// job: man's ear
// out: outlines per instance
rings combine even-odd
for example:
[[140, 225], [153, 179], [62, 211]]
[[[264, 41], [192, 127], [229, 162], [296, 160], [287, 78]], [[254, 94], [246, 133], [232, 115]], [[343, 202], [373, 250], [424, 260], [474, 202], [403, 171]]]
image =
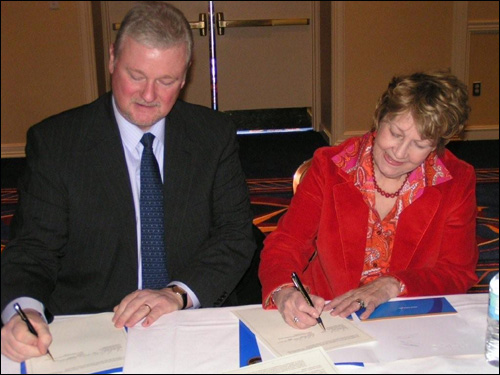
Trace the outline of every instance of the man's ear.
[[181, 84], [181, 89], [185, 86], [187, 78], [188, 73], [189, 75], [189, 70], [192, 64], [192, 61], [188, 61], [190, 62], [187, 64], [186, 70], [184, 76], [183, 82]]
[[115, 56], [114, 43], [111, 43], [109, 49], [109, 60], [108, 69], [110, 74], [113, 74], [114, 70], [115, 62]]

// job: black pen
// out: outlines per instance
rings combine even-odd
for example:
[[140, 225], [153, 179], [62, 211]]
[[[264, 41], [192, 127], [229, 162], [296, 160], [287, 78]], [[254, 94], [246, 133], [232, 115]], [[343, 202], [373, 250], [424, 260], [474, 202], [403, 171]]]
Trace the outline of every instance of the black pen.
[[[38, 338], [38, 334], [26, 315], [18, 303], [14, 303], [14, 308], [17, 313], [26, 324], [30, 332]], [[51, 358], [53, 361], [54, 359], [49, 350], [47, 348], [47, 353]]]
[[[293, 282], [297, 290], [301, 292], [307, 303], [312, 307], [314, 307], [313, 303], [310, 297], [302, 284], [300, 280], [295, 272], [293, 272], [291, 276]], [[321, 317], [316, 318], [318, 324], [324, 329], [322, 330], [326, 331], [325, 327], [322, 321]]]

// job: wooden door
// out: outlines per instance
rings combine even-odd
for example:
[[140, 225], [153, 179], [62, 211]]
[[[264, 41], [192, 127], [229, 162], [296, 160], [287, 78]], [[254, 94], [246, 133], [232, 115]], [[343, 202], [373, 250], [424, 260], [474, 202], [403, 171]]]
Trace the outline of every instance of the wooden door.
[[[308, 19], [308, 25], [235, 27], [224, 28], [223, 35], [216, 35], [216, 48], [219, 110], [225, 111], [230, 110], [307, 107], [312, 107], [313, 87], [313, 10], [314, 2], [304, 1], [283, 2], [279, 1], [215, 1], [215, 13], [220, 13], [226, 21], [243, 20], [259, 20]], [[205, 36], [201, 36], [198, 30], [193, 30], [194, 41], [193, 62], [188, 78], [188, 83], [183, 91], [182, 98], [189, 102], [211, 107], [211, 92], [209, 46], [209, 33]], [[127, 11], [133, 6], [135, 2], [121, 1], [103, 1], [102, 6], [103, 28], [105, 56], [107, 61], [109, 44], [114, 41], [116, 34], [112, 24], [120, 23]], [[201, 13], [208, 15], [209, 1], [170, 1], [183, 12], [190, 23], [198, 22]], [[109, 89], [109, 76], [106, 80]]]

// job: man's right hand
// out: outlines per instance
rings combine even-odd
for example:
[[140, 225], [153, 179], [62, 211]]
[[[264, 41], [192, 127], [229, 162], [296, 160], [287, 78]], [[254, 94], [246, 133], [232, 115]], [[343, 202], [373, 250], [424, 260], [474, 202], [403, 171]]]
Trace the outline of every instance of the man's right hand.
[[38, 337], [29, 332], [27, 325], [21, 319], [18, 315], [14, 315], [6, 325], [1, 329], [1, 353], [7, 357], [17, 362], [21, 362], [33, 357], [38, 357], [46, 354], [49, 347], [52, 341], [52, 337], [48, 325], [40, 315], [35, 310], [26, 309], [25, 312], [37, 333]]

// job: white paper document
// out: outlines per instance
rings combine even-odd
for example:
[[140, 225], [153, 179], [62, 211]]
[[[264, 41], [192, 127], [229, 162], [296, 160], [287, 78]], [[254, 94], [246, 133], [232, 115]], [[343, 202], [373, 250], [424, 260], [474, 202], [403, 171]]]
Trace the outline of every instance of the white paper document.
[[227, 374], [334, 374], [338, 373], [328, 355], [322, 347], [316, 347], [316, 348], [292, 354], [256, 364], [247, 366], [234, 371], [224, 372]]
[[114, 313], [103, 313], [94, 315], [81, 317], [62, 318], [51, 323], [49, 327], [53, 337], [53, 341], [49, 348], [54, 360], [47, 355], [31, 359], [26, 361], [26, 371], [30, 374], [52, 374], [56, 373], [63, 374], [87, 374], [123, 368], [127, 338], [125, 330], [115, 328], [111, 320]]
[[280, 313], [276, 310], [264, 310], [260, 308], [233, 311], [272, 352], [276, 356], [281, 356], [295, 353], [320, 346], [327, 350], [374, 341], [374, 339], [348, 320], [338, 317], [333, 317], [328, 313], [321, 316], [326, 329], [326, 332], [318, 325], [312, 327], [304, 330], [292, 328], [283, 319]]
[[209, 308], [207, 309], [191, 309], [173, 312], [162, 316], [150, 327], [143, 327], [139, 324], [129, 329], [126, 358], [123, 372], [131, 374], [143, 374], [218, 373], [237, 368], [239, 364], [239, 329], [238, 320], [231, 311], [225, 308]]

